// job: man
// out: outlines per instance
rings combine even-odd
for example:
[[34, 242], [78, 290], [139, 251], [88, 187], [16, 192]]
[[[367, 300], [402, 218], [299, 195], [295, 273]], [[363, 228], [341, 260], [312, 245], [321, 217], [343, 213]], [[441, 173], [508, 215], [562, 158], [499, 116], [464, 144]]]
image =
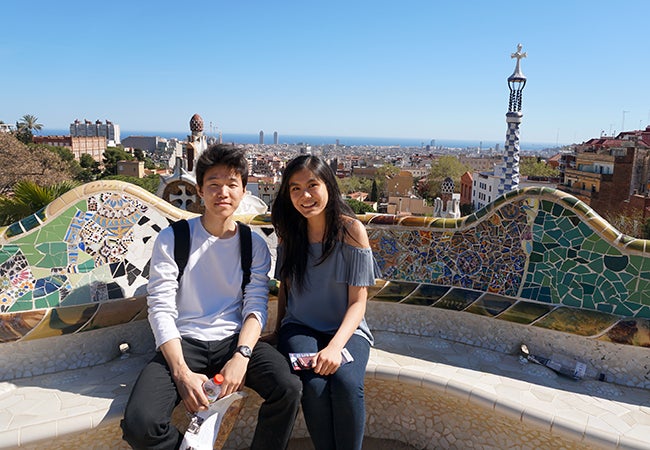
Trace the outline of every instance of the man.
[[148, 313], [158, 352], [143, 370], [132, 391], [122, 423], [124, 438], [133, 448], [177, 449], [182, 441], [182, 434], [169, 422], [173, 409], [182, 400], [187, 410], [193, 413], [208, 407], [208, 401], [201, 385], [211, 376], [218, 372], [224, 376], [221, 397], [231, 394], [246, 385], [259, 393], [264, 400], [259, 412], [257, 426], [251, 445], [252, 449], [285, 449], [290, 437], [301, 398], [301, 382], [291, 371], [286, 359], [269, 344], [258, 340], [267, 318], [269, 251], [265, 241], [258, 235], [252, 232], [252, 260], [250, 281], [242, 292], [242, 276], [239, 227], [233, 215], [245, 193], [248, 168], [243, 150], [233, 146], [217, 144], [209, 147], [200, 157], [196, 166], [197, 188], [206, 210], [200, 217], [189, 219], [190, 237], [190, 253], [182, 277], [178, 280], [179, 268], [174, 256], [174, 233], [169, 227], [160, 232], [153, 249], [148, 290]]

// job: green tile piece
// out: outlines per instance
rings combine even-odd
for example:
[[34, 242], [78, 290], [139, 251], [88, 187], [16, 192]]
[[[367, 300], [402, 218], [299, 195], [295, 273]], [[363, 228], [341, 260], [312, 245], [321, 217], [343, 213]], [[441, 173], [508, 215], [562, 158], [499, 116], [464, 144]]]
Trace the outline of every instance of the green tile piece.
[[74, 207], [84, 213], [88, 211], [88, 205], [87, 200], [81, 200], [75, 204], [74, 203]]
[[390, 302], [400, 302], [418, 286], [418, 283], [400, 282], [391, 281], [384, 286], [373, 298], [375, 300]]
[[477, 314], [492, 317], [496, 316], [511, 306], [516, 302], [516, 299], [505, 297], [490, 293], [486, 293], [475, 302], [468, 307], [465, 311]]
[[631, 279], [626, 282], [625, 285], [627, 291], [633, 293], [637, 291], [639, 284], [639, 279], [635, 277], [631, 277]]
[[45, 296], [45, 299], [49, 307], [58, 307], [60, 304], [60, 291], [55, 291]]
[[13, 257], [20, 252], [20, 247], [16, 245], [12, 244], [8, 244], [0, 247], [0, 264], [4, 263]]
[[604, 269], [604, 263], [601, 257], [597, 259], [593, 260], [587, 264], [590, 270], [591, 270], [596, 273], [601, 273]]
[[600, 237], [596, 234], [594, 230], [585, 223], [584, 222], [580, 222], [577, 227], [578, 231], [586, 238], [592, 237], [592, 235], [594, 239], [600, 240]]
[[633, 317], [635, 312], [626, 305], [628, 304], [619, 304], [621, 303], [617, 304], [614, 310], [614, 314], [625, 317]]
[[36, 249], [43, 254], [43, 258], [35, 265], [41, 267], [66, 267], [68, 263], [67, 252], [67, 244], [64, 242], [45, 242], [47, 243], [37, 244]]
[[628, 273], [634, 275], [638, 275], [643, 265], [644, 258], [637, 255], [630, 255], [630, 261], [627, 270]]
[[463, 310], [481, 296], [483, 292], [474, 291], [458, 288], [453, 288], [439, 300], [433, 304], [433, 307], [458, 311]]
[[40, 224], [39, 218], [37, 214], [33, 214], [25, 218], [20, 221], [21, 225], [24, 230], [29, 231], [39, 226]]
[[431, 305], [441, 298], [445, 294], [449, 291], [450, 287], [448, 286], [444, 286], [428, 284], [422, 284], [406, 298], [402, 301], [405, 304], [427, 306]]
[[533, 322], [551, 311], [555, 306], [551, 305], [520, 300], [511, 307], [496, 317], [498, 319], [521, 324], [529, 324]]
[[611, 246], [608, 242], [601, 240], [595, 242], [594, 247], [594, 252], [599, 253], [604, 255], [609, 254], [610, 248], [611, 250]]
[[575, 260], [569, 259], [567, 259], [563, 261], [562, 260], [561, 265], [559, 270], [562, 272], [570, 272], [573, 268], [577, 266], [578, 264]]
[[69, 208], [60, 215], [48, 222], [47, 227], [45, 227], [42, 233], [42, 242], [59, 241], [63, 242], [69, 226], [77, 211], [75, 208]]
[[34, 307], [37, 309], [44, 309], [49, 307], [50, 306], [48, 303], [47, 299], [45, 297], [41, 297], [43, 298], [36, 299], [34, 303]]
[[543, 199], [540, 203], [540, 209], [548, 213], [550, 213], [555, 205], [555, 203], [550, 201], [544, 200]]
[[571, 333], [583, 336], [594, 336], [603, 332], [612, 325], [618, 321], [618, 317], [610, 314], [590, 310], [564, 307], [559, 307], [533, 324], [534, 326]]
[[79, 273], [83, 273], [90, 272], [95, 268], [95, 260], [91, 258], [79, 264], [78, 262], [77, 266], [77, 270]]

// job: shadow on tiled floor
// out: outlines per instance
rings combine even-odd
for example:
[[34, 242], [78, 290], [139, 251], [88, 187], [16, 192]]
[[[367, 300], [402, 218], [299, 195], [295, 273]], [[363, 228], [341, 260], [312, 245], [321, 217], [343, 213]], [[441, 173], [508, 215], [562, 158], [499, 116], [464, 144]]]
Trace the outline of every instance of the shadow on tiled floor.
[[[366, 437], [363, 442], [363, 450], [415, 450], [417, 448], [394, 440], [370, 438]], [[301, 438], [299, 439], [294, 439], [290, 442], [287, 450], [314, 450], [314, 447], [309, 438]]]

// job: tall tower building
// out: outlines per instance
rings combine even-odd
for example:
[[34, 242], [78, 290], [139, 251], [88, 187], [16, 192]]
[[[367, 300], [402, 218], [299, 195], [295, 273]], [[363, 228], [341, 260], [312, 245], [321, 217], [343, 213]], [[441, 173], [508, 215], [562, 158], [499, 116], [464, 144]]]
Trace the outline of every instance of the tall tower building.
[[191, 135], [187, 136], [187, 143], [185, 148], [185, 152], [187, 163], [187, 167], [188, 171], [193, 172], [196, 162], [203, 151], [207, 149], [207, 136], [204, 135], [204, 122], [201, 116], [195, 113], [190, 120], [190, 127]]
[[262, 129], [259, 133], [259, 144], [264, 144], [264, 133]]
[[505, 153], [499, 185], [498, 194], [500, 195], [519, 188], [519, 128], [523, 115], [521, 112], [522, 100], [522, 92], [527, 80], [521, 71], [520, 64], [521, 59], [527, 56], [526, 52], [521, 53], [522, 45], [518, 44], [516, 53], [511, 54], [511, 58], [516, 58], [516, 66], [514, 72], [508, 79], [508, 84], [510, 92], [509, 99], [509, 107], [506, 115], [507, 129], [505, 144]]
[[278, 133], [277, 131], [274, 131], [273, 138], [273, 143], [276, 145], [278, 145], [279, 142]]

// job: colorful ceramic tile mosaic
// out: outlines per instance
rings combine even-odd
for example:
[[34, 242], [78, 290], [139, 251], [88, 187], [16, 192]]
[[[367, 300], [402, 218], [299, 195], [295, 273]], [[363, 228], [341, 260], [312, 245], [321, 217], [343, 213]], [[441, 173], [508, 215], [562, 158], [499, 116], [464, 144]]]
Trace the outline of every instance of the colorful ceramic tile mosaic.
[[[447, 309], [538, 327], [557, 330], [606, 341], [642, 346], [650, 346], [650, 257], [646, 250], [646, 241], [623, 236], [578, 199], [550, 188], [529, 188], [509, 193], [476, 213], [459, 219], [410, 217], [370, 214], [358, 216], [366, 225], [375, 255], [384, 276], [368, 293], [372, 300]], [[116, 181], [89, 183], [69, 192], [38, 213], [2, 230], [0, 253], [0, 342], [59, 335], [110, 326], [146, 318], [145, 292], [152, 246], [158, 232], [172, 221], [192, 215], [132, 185]], [[269, 215], [238, 217], [269, 239], [273, 234]]]

